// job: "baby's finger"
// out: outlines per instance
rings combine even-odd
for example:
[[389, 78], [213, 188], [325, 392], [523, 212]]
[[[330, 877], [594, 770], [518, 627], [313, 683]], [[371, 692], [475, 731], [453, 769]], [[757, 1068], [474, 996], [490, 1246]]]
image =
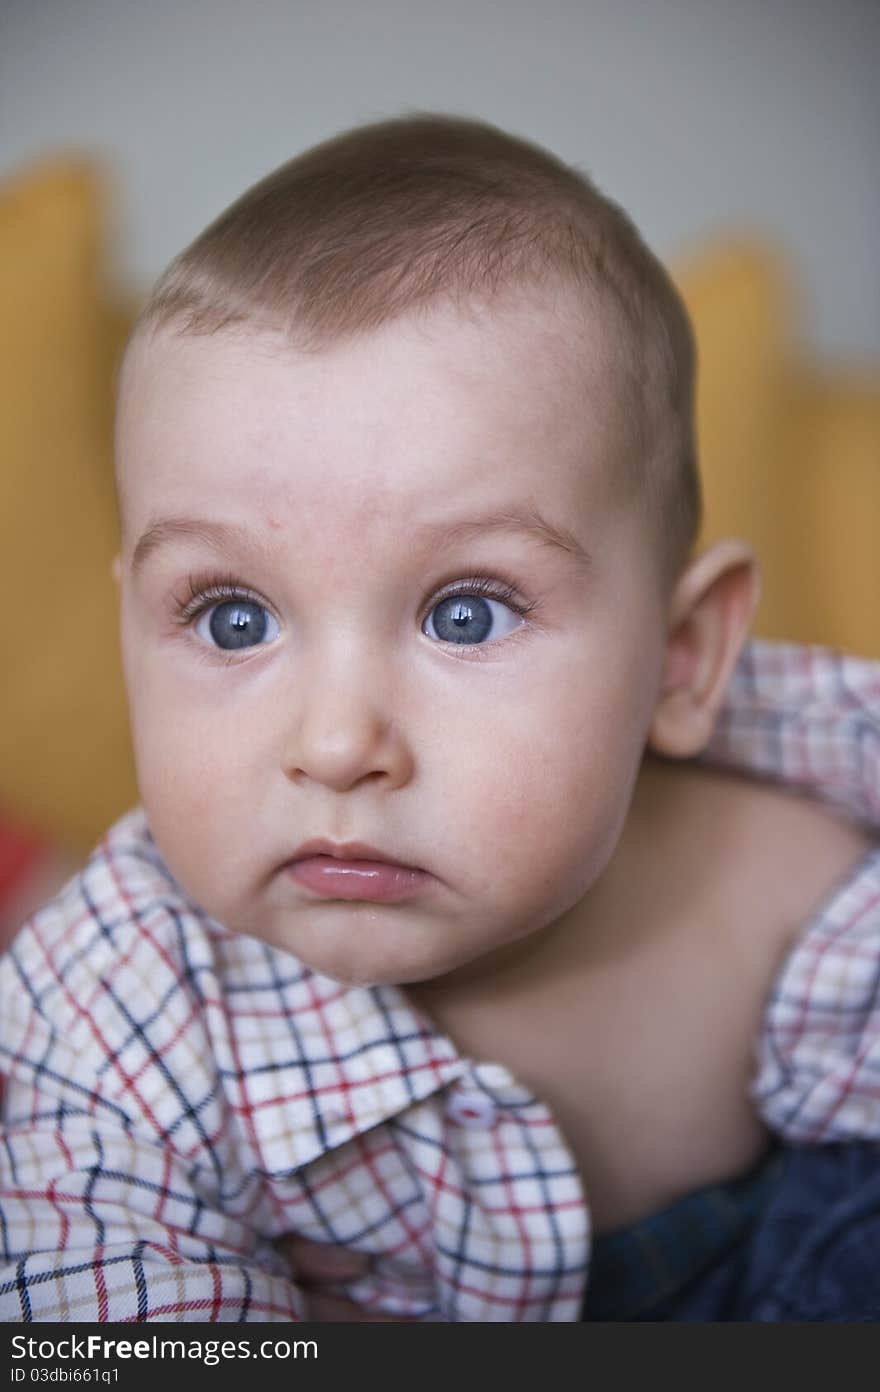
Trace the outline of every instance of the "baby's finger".
[[314, 1242], [300, 1237], [291, 1237], [281, 1242], [281, 1247], [291, 1265], [294, 1278], [303, 1284], [336, 1282], [357, 1279], [366, 1272], [369, 1260], [367, 1256], [331, 1244]]
[[307, 1317], [314, 1322], [409, 1322], [397, 1320], [391, 1316], [368, 1314], [358, 1305], [341, 1297], [315, 1289], [308, 1293]]

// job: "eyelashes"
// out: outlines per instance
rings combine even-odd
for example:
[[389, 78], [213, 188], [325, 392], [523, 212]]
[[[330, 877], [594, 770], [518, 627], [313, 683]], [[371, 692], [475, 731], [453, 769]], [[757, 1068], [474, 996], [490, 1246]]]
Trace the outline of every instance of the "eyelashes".
[[248, 603], [260, 606], [274, 614], [272, 606], [259, 594], [240, 582], [230, 574], [207, 574], [201, 575], [188, 575], [187, 580], [187, 590], [182, 596], [173, 595], [174, 621], [182, 627], [187, 627], [195, 622], [206, 611], [217, 604], [233, 602]]
[[[251, 605], [264, 610], [281, 627], [281, 617], [263, 595], [242, 582], [231, 572], [205, 572], [187, 575], [185, 591], [172, 595], [173, 619], [176, 626], [185, 630], [194, 628], [203, 616], [223, 604]], [[442, 586], [419, 611], [419, 624], [421, 631], [434, 611], [444, 600], [460, 597], [477, 597], [499, 603], [523, 620], [537, 608], [536, 602], [525, 599], [514, 585], [497, 574], [477, 572]], [[432, 639], [435, 644], [465, 652], [470, 656], [478, 656], [478, 650], [508, 641], [520, 633], [524, 625], [520, 625], [512, 632], [482, 643], [452, 643], [438, 637]], [[203, 638], [200, 643], [206, 654], [225, 662], [230, 662], [267, 644], [250, 645], [233, 650], [224, 648]]]
[[465, 580], [451, 583], [433, 595], [428, 607], [424, 610], [423, 617], [427, 616], [435, 607], [445, 599], [461, 596], [477, 596], [483, 598], [492, 599], [504, 604], [523, 618], [535, 608], [535, 604], [522, 599], [514, 586], [486, 575], [475, 575]]

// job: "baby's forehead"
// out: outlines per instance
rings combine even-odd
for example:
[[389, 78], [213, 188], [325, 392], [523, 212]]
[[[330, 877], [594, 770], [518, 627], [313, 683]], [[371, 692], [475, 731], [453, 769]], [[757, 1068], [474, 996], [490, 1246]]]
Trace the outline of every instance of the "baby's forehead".
[[356, 361], [360, 348], [392, 357], [395, 344], [405, 353], [420, 340], [456, 355], [480, 354], [489, 369], [518, 371], [527, 363], [530, 376], [540, 377], [545, 368], [555, 376], [595, 377], [599, 369], [613, 367], [620, 325], [608, 298], [562, 282], [537, 285], [527, 282], [500, 288], [494, 294], [464, 297], [438, 296], [369, 327], [319, 336], [295, 319], [282, 323], [243, 317], [211, 332], [187, 331], [185, 321], [151, 323], [136, 331], [126, 353], [121, 382], [137, 392], [170, 360], [176, 372], [184, 359], [187, 372], [211, 371], [217, 364], [216, 346], [267, 364], [281, 357], [307, 364], [328, 356], [335, 358], [335, 371], [345, 373], [347, 356]]
[[[239, 431], [297, 434], [344, 432], [347, 417], [361, 421], [365, 432], [411, 433], [414, 462], [413, 487], [418, 492], [417, 458], [441, 438], [450, 448], [515, 446], [522, 435], [531, 435], [536, 444], [535, 469], [540, 470], [542, 451], [578, 449], [581, 441], [595, 464], [618, 432], [619, 405], [607, 315], [589, 312], [573, 295], [532, 291], [487, 302], [435, 303], [356, 335], [319, 343], [298, 337], [296, 328], [242, 322], [211, 333], [189, 333], [174, 323], [141, 329], [128, 348], [120, 380], [117, 445], [118, 484], [123, 505], [146, 438], [150, 446], [149, 473], [165, 447], [175, 454], [177, 476], [188, 469], [205, 439], [226, 425], [230, 436]], [[357, 474], [362, 468], [360, 449], [338, 455], [337, 470]], [[180, 432], [189, 433], [192, 451], [181, 448]], [[154, 482], [161, 488], [161, 469]]]

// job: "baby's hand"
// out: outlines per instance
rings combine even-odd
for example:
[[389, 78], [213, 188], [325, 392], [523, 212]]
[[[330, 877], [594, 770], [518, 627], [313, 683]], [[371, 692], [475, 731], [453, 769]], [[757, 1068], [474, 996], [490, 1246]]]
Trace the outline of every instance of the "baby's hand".
[[304, 1294], [306, 1302], [306, 1319], [313, 1322], [409, 1322], [390, 1316], [366, 1314], [360, 1306], [333, 1292], [330, 1287], [341, 1282], [354, 1280], [364, 1275], [368, 1267], [368, 1259], [365, 1255], [327, 1244], [315, 1242], [292, 1236], [281, 1243], [281, 1248], [290, 1263], [293, 1278]]

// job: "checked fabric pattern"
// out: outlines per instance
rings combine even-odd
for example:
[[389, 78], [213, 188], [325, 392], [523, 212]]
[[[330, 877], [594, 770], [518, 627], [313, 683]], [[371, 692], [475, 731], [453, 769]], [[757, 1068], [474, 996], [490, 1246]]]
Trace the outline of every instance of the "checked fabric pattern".
[[0, 1211], [7, 1266], [0, 1276], [0, 1316], [5, 1320], [292, 1320], [302, 1306], [273, 1243], [291, 1231], [374, 1255], [371, 1275], [351, 1291], [366, 1307], [441, 1320], [577, 1319], [587, 1254], [587, 1217], [574, 1165], [546, 1110], [496, 1065], [467, 1065], [392, 988], [351, 989], [306, 971], [289, 955], [221, 929], [183, 899], [158, 860], [139, 812], [119, 822], [82, 875], [23, 932], [2, 968], [2, 1043], [6, 1082]]
[[[190, 902], [162, 863], [139, 809], [117, 822], [80, 874], [25, 926], [0, 964], [0, 1061], [4, 1082], [0, 1160], [0, 1318], [4, 1321], [288, 1321], [302, 1316], [303, 1305], [276, 1243], [291, 1232], [371, 1254], [370, 1274], [347, 1290], [366, 1310], [440, 1321], [573, 1321], [579, 1319], [589, 1268], [590, 1218], [574, 1162], [547, 1108], [498, 1064], [469, 1062], [393, 987], [349, 988], [311, 972], [290, 955], [227, 931]], [[798, 1142], [880, 1138], [880, 847], [876, 848], [804, 928], [768, 1001], [754, 1084], [755, 1104], [775, 1132]], [[756, 642], [743, 653], [707, 760], [790, 783], [834, 802], [865, 823], [880, 827], [880, 665], [816, 649]]]

